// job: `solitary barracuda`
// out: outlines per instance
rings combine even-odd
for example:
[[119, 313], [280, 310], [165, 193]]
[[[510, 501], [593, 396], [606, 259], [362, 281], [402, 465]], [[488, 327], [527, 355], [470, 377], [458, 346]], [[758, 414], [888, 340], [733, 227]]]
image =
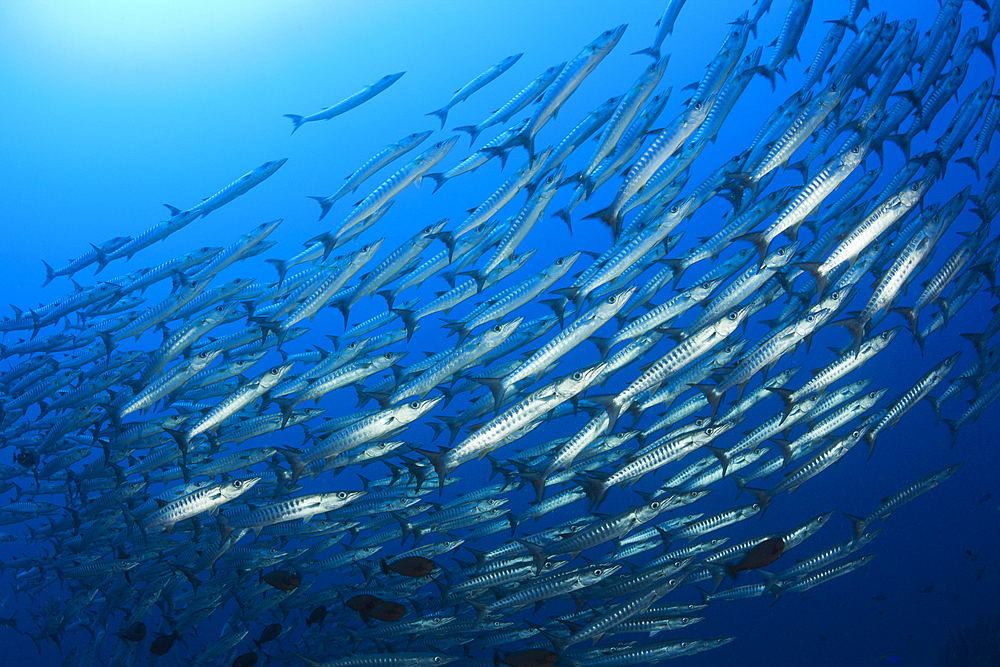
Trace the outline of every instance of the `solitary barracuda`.
[[293, 134], [304, 123], [330, 119], [354, 108], [375, 97], [401, 78], [406, 72], [398, 72], [383, 77], [374, 83], [369, 85], [338, 103], [309, 116], [303, 116], [291, 114], [284, 115], [293, 122]]

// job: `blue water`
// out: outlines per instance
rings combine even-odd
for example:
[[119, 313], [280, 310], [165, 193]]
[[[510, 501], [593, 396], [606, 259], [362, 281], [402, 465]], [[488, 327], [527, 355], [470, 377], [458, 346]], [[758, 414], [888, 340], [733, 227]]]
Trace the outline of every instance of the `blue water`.
[[[322, 223], [312, 195], [329, 195], [368, 157], [411, 132], [436, 130], [424, 147], [486, 117], [547, 67], [573, 57], [603, 30], [627, 22], [625, 37], [540, 134], [535, 146], [556, 142], [591, 109], [629, 87], [649, 58], [629, 55], [651, 43], [663, 2], [411, 2], [174, 3], [150, 7], [97, 3], [6, 3], [0, 6], [0, 134], [4, 232], [0, 250], [0, 279], [7, 301], [22, 309], [55, 300], [73, 287], [64, 277], [43, 288], [43, 259], [56, 267], [114, 235], [137, 235], [166, 217], [164, 203], [188, 209], [262, 162], [287, 157], [289, 162], [263, 185], [126, 262], [113, 262], [98, 279], [157, 264], [202, 245], [226, 246], [264, 220], [284, 219], [269, 239], [279, 243], [265, 254], [227, 269], [219, 281], [242, 275], [272, 281], [276, 274], [263, 258], [290, 258], [305, 240], [334, 227], [403, 160], [337, 202]], [[917, 406], [893, 429], [883, 433], [870, 463], [859, 449], [793, 494], [778, 497], [760, 522], [756, 518], [725, 531], [732, 541], [786, 529], [830, 509], [865, 516], [885, 497], [929, 472], [960, 461], [966, 464], [952, 480], [899, 510], [865, 553], [878, 553], [872, 564], [803, 595], [711, 604], [704, 621], [675, 636], [738, 638], [720, 649], [683, 660], [692, 665], [931, 665], [952, 631], [996, 610], [999, 597], [1000, 497], [996, 405], [962, 430], [956, 447], [927, 404]], [[456, 225], [524, 161], [526, 153], [516, 148], [502, 173], [496, 160], [432, 193], [431, 183], [404, 191], [386, 217], [343, 250], [386, 236], [378, 261], [419, 228], [445, 217]], [[772, 109], [798, 88], [828, 21], [844, 14], [846, 2], [817, 2], [798, 49], [803, 60], [789, 62], [774, 94], [763, 77], [753, 80], [715, 142], [696, 160], [686, 192], [746, 144]], [[673, 119], [721, 43], [732, 20], [748, 7], [740, 1], [689, 0], [661, 51], [672, 55], [660, 88], [674, 88], [656, 129]], [[875, 377], [872, 387], [890, 386], [882, 407], [945, 357], [961, 349], [960, 372], [976, 359], [974, 348], [958, 334], [983, 330], [996, 300], [982, 292], [920, 351], [905, 329], [893, 345], [852, 377]], [[520, 246], [540, 248], [520, 279], [572, 248], [606, 249], [612, 237], [600, 223], [580, 218], [610, 201], [619, 181], [615, 178], [575, 211], [573, 236], [559, 219], [545, 217]], [[293, 134], [285, 114], [310, 114], [335, 103], [386, 74], [406, 70], [406, 76], [375, 99], [332, 120], [307, 124]], [[511, 70], [451, 110], [445, 131], [429, 112], [442, 106], [457, 88], [509, 54], [525, 53]], [[828, 327], [778, 367], [822, 368], [850, 338], [845, 329]], [[15, 614], [24, 629], [47, 598], [66, 599], [69, 591], [55, 586], [33, 599], [13, 593], [13, 573], [7, 570], [0, 581], [1, 617]], [[63, 664], [54, 643], [43, 643], [40, 656], [30, 638], [0, 627], [5, 655], [0, 664]], [[716, 231], [730, 204], [716, 197], [678, 228], [686, 233], [675, 255]], [[968, 168], [953, 163], [925, 201], [944, 201], [968, 184], [979, 193], [998, 150], [995, 145], [978, 184]], [[821, 532], [778, 562], [785, 566], [850, 536], [850, 523], [838, 514]], [[310, 334], [287, 345], [291, 353], [329, 344], [324, 335], [343, 332], [341, 313], [328, 308], [314, 319]], [[921, 35], [930, 27], [939, 5], [929, 0], [893, 5], [872, 1], [872, 10], [900, 19], [916, 17]], [[407, 364], [448, 345], [433, 316], [413, 337]], [[942, 241], [926, 278], [979, 220], [968, 206]], [[59, 544], [27, 541], [26, 524], [6, 527], [26, 540], [0, 546], [3, 561], [29, 553], [59, 553]], [[586, 420], [579, 415], [539, 427], [511, 450], [575, 432]], [[186, 642], [192, 654], [214, 640], [236, 607], [231, 602]], [[771, 43], [780, 30], [787, 2], [777, 1], [746, 50]], [[446, 495], [473, 490], [485, 482], [489, 466], [472, 462], [455, 471], [463, 480]], [[306, 492], [362, 486], [353, 469], [306, 483]], [[696, 511], [709, 513], [732, 507], [735, 486], [724, 479]], [[959, 95], [962, 99], [994, 70], [977, 50]], [[559, 374], [598, 361], [594, 347], [586, 342], [561, 361]], [[728, 446], [778, 408], [771, 398], [720, 445]], [[353, 410], [354, 392], [347, 389], [324, 399], [328, 417]], [[921, 141], [925, 148], [945, 130], [958, 104], [950, 100]], [[902, 153], [890, 143], [875, 194], [903, 163]], [[608, 513], [639, 502], [631, 492], [615, 491], [601, 510]], [[384, 310], [377, 297], [352, 308], [352, 324]], [[431, 429], [418, 422], [404, 438], [431, 448]], [[251, 444], [299, 445], [299, 428]], [[449, 169], [470, 153], [465, 135], [440, 167]], [[962, 32], [981, 21], [982, 10], [966, 2]], [[663, 602], [697, 602], [697, 591], [685, 586]], [[78, 629], [63, 637], [63, 652], [89, 639]], [[524, 508], [532, 496], [528, 488], [511, 494], [511, 509]], [[613, 393], [638, 372], [632, 366], [608, 384]], [[448, 288], [437, 277], [406, 298]], [[946, 406], [945, 417], [957, 417], [972, 392]], [[147, 331], [135, 348], [156, 348], [161, 334]], [[541, 621], [570, 607], [557, 602], [531, 618]], [[580, 166], [593, 149], [589, 141], [571, 159]], [[535, 303], [522, 311], [529, 319], [549, 312]], [[345, 582], [323, 579], [323, 585], [360, 585], [356, 572]], [[956, 156], [970, 155], [979, 125]], [[554, 212], [570, 195], [563, 188], [548, 209]], [[81, 284], [93, 284], [93, 267], [75, 276]], [[754, 341], [767, 330], [755, 322], [746, 333]], [[579, 503], [560, 512], [562, 520], [585, 510]], [[709, 267], [701, 263], [684, 278], [683, 286]], [[166, 296], [162, 285], [150, 291], [150, 304]], [[477, 146], [497, 135], [502, 125], [485, 131]], [[774, 184], [801, 182], [794, 173], [780, 176]], [[364, 469], [364, 477], [383, 475], [384, 465]], [[190, 654], [176, 646], [166, 665]], [[748, 571], [739, 583], [756, 583], [760, 576]], [[915, 284], [902, 303], [910, 305], [919, 293]], [[251, 638], [270, 620], [251, 624]], [[891, 314], [882, 328], [903, 323]], [[497, 544], [504, 534], [476, 545]]]

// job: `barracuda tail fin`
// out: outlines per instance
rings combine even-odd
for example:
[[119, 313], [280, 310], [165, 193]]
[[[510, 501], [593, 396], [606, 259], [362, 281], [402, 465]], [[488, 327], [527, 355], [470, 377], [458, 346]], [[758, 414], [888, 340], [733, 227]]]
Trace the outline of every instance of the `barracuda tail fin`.
[[976, 175], [977, 181], [981, 179], [979, 165], [975, 158], [971, 157], [958, 158], [960, 159], [955, 160], [956, 162], [965, 164], [974, 170]]
[[631, 55], [648, 55], [652, 57], [655, 61], [659, 61], [660, 57], [660, 53], [658, 48], [654, 46], [651, 46], [632, 53]]
[[820, 271], [821, 264], [818, 262], [800, 262], [798, 263], [793, 263], [792, 266], [809, 272], [815, 283], [815, 293], [817, 298], [821, 299], [827, 287], [827, 275]]
[[433, 192], [437, 192], [449, 179], [444, 173], [434, 172], [436, 173], [432, 173], [424, 174], [422, 178], [429, 178], [434, 180], [435, 184]]
[[308, 196], [317, 201], [321, 207], [321, 214], [318, 220], [322, 220], [329, 212], [332, 207], [332, 203], [328, 197], [314, 196]]
[[470, 136], [470, 148], [473, 146], [476, 140], [480, 133], [480, 130], [478, 130], [478, 126], [459, 126], [454, 128], [453, 127], [453, 131], [459, 131], [468, 133]]
[[446, 121], [447, 117], [450, 107], [446, 107], [430, 112], [424, 115], [433, 115], [439, 117], [441, 120], [441, 128], [443, 131]]
[[303, 116], [299, 115], [289, 114], [285, 114], [284, 117], [288, 118], [293, 122], [293, 126], [292, 135], [303, 123]]
[[48, 285], [55, 277], [55, 272], [53, 268], [44, 260], [42, 260], [46, 270], [46, 278], [43, 284], [43, 287]]

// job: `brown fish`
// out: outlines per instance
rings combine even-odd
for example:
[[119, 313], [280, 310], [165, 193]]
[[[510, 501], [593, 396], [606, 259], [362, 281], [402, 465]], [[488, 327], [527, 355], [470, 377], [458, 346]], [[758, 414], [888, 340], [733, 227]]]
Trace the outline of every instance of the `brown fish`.
[[361, 617], [363, 622], [367, 622], [372, 608], [376, 605], [383, 602], [383, 600], [374, 595], [362, 594], [348, 599], [346, 603], [349, 608], [357, 612]]
[[306, 619], [307, 628], [308, 627], [315, 623], [322, 623], [328, 612], [327, 608], [321, 605], [315, 608]]
[[274, 587], [283, 591], [290, 591], [295, 589], [300, 585], [302, 580], [300, 576], [292, 572], [280, 570], [276, 570], [265, 574], [261, 574], [262, 580]]
[[751, 549], [738, 564], [726, 564], [726, 570], [731, 577], [736, 579], [740, 571], [762, 568], [773, 562], [782, 555], [785, 546], [782, 537], [766, 539]]
[[152, 642], [149, 649], [150, 653], [162, 656], [169, 652], [178, 636], [175, 634], [170, 634], [168, 635], [162, 635]]
[[15, 462], [26, 468], [36, 468], [40, 460], [40, 458], [37, 452], [27, 451], [21, 451], [15, 455]]
[[401, 604], [391, 601], [380, 601], [372, 606], [367, 612], [369, 616], [378, 620], [388, 622], [400, 620], [406, 613], [406, 608]]
[[124, 640], [135, 642], [141, 641], [145, 638], [146, 632], [146, 625], [140, 621], [132, 624], [124, 631], [116, 633], [117, 636]]
[[380, 562], [383, 574], [387, 574], [391, 571], [401, 575], [416, 578], [427, 576], [436, 569], [436, 564], [431, 560], [427, 558], [419, 556], [409, 556], [390, 563], [385, 559], [381, 559]]
[[254, 641], [259, 650], [263, 644], [272, 641], [280, 636], [282, 629], [282, 625], [276, 622], [265, 627], [262, 631], [259, 639]]
[[232, 664], [232, 667], [253, 667], [258, 661], [258, 655], [253, 652], [248, 652], [237, 657]]
[[499, 667], [502, 663], [512, 667], [550, 667], [558, 663], [560, 659], [559, 654], [549, 650], [541, 648], [533, 648], [509, 653], [502, 659], [497, 651], [494, 652], [494, 666]]

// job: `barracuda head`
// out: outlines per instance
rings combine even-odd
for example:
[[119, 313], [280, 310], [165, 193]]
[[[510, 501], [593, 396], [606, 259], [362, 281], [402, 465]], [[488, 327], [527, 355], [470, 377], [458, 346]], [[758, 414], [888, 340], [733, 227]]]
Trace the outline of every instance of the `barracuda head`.
[[250, 477], [248, 478], [231, 480], [223, 485], [220, 490], [222, 495], [227, 501], [232, 500], [240, 496], [259, 482], [262, 479], [258, 477]]

